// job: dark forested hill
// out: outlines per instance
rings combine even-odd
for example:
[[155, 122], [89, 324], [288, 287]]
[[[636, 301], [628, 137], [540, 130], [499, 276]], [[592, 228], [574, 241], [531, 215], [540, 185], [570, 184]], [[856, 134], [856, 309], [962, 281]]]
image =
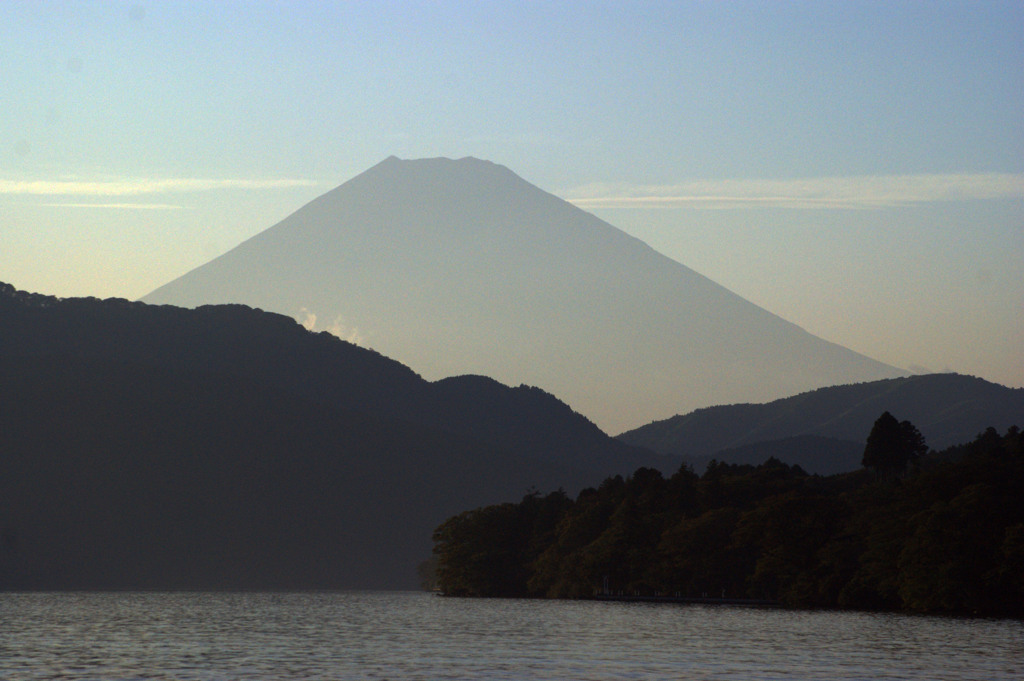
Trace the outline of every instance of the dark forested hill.
[[399, 363], [326, 334], [311, 334], [289, 318], [240, 306], [211, 306], [190, 310], [116, 300], [64, 299], [28, 294], [0, 284], [0, 588], [395, 588], [415, 585], [415, 564], [429, 554], [431, 528], [454, 511], [520, 495], [530, 487], [574, 489], [663, 458], [616, 442], [551, 395], [529, 387], [511, 388], [481, 377], [461, 377], [430, 384]]
[[823, 388], [763, 404], [743, 404], [709, 407], [644, 426], [617, 436], [623, 442], [686, 458], [700, 469], [712, 458], [731, 463], [758, 463], [773, 456], [789, 464], [798, 464], [809, 472], [828, 474], [852, 470], [859, 466], [864, 436], [880, 413], [887, 411], [918, 426], [932, 448], [940, 449], [970, 440], [990, 426], [1002, 429], [1024, 422], [1024, 389], [1013, 389], [978, 378], [955, 374], [932, 374]]
[[868, 469], [821, 478], [771, 459], [757, 466], [715, 463], [701, 476], [684, 467], [668, 479], [651, 469], [639, 469], [631, 476], [610, 478], [573, 499], [561, 492], [528, 495], [519, 501], [465, 511], [450, 518], [435, 531], [436, 586], [449, 595], [704, 601], [732, 599], [778, 602], [787, 606], [899, 610], [918, 612], [1022, 617], [1024, 609], [1024, 440], [1017, 426], [1001, 435], [990, 427], [973, 440], [946, 451], [926, 455], [902, 475], [880, 475]]

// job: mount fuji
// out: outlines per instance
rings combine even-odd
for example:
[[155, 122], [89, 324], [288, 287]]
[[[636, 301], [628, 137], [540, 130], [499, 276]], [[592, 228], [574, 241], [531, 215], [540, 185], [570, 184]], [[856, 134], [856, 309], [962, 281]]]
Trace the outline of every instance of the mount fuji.
[[473, 158], [404, 160], [390, 157], [220, 256], [144, 296], [143, 302], [191, 307], [217, 303], [240, 303], [293, 316], [309, 328], [329, 331], [402, 362], [429, 379], [478, 373], [512, 385], [531, 384], [553, 393], [612, 434], [707, 405], [770, 400], [829, 385], [879, 380], [907, 373], [815, 336], [746, 300], [589, 213], [525, 181], [503, 166]]

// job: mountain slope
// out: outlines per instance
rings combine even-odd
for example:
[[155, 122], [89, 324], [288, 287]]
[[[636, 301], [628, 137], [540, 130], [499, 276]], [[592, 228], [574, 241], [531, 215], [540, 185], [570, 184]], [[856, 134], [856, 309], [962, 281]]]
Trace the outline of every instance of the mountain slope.
[[471, 373], [491, 376], [502, 382], [533, 384], [555, 394], [611, 432], [702, 405], [778, 397], [825, 385], [890, 377], [900, 371], [813, 336], [752, 304], [586, 212], [530, 184], [502, 166], [471, 158], [402, 161], [393, 156], [303, 207], [289, 217], [214, 260], [155, 290], [142, 300], [193, 307], [209, 303], [242, 303], [286, 314], [370, 346], [434, 378]]
[[0, 285], [0, 588], [405, 588], [415, 585], [415, 565], [429, 555], [431, 530], [445, 518], [463, 509], [519, 497], [530, 488], [575, 490], [642, 465], [676, 465], [670, 460], [614, 441], [551, 395], [528, 387], [510, 388], [477, 376], [430, 384], [399, 363], [324, 333], [309, 333], [289, 318], [240, 306], [210, 306], [193, 310], [115, 300], [61, 299], [25, 293]]
[[[727, 462], [748, 463], [751, 457], [763, 460], [773, 455], [789, 463], [798, 463], [812, 472], [829, 473], [859, 467], [859, 457], [850, 452], [861, 451], [875, 420], [886, 410], [901, 420], [909, 420], [923, 433], [931, 448], [940, 449], [971, 440], [990, 425], [1001, 432], [1013, 425], [1024, 424], [1024, 389], [1012, 389], [979, 378], [954, 374], [933, 374], [824, 388], [763, 404], [740, 404], [710, 407], [649, 424], [617, 436], [620, 441], [687, 458], [700, 466], [713, 456]], [[803, 459], [784, 456], [787, 447]]]

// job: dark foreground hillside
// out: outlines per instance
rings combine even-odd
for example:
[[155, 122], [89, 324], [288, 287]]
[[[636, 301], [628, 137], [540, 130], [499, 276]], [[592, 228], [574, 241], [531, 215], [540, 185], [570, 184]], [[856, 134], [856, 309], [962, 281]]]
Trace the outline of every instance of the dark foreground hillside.
[[63, 299], [28, 294], [0, 284], [0, 589], [149, 588], [407, 588], [417, 585], [416, 565], [429, 555], [431, 529], [458, 510], [521, 495], [531, 487], [580, 489], [610, 474], [658, 461], [654, 455], [617, 443], [552, 396], [530, 387], [510, 388], [481, 377], [462, 377], [431, 384], [396, 362], [325, 334], [311, 334], [289, 318], [239, 306], [213, 306], [193, 311], [117, 300]]
[[990, 428], [969, 444], [925, 457], [903, 477], [883, 475], [868, 470], [822, 478], [772, 459], [761, 466], [713, 464], [700, 478], [685, 467], [667, 479], [651, 469], [640, 469], [627, 478], [613, 477], [573, 498], [559, 492], [465, 512], [449, 519], [434, 532], [438, 587], [448, 594], [474, 596], [591, 597], [605, 595], [776, 600], [790, 606], [902, 610], [918, 612], [1024, 616], [1024, 438], [1015, 426], [1002, 435]]

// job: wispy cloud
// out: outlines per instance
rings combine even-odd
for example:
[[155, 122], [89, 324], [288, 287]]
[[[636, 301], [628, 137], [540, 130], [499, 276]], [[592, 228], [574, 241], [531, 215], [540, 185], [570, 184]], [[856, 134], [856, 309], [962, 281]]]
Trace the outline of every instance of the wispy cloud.
[[55, 203], [40, 203], [32, 205], [46, 207], [71, 208], [123, 209], [130, 210], [186, 210], [187, 207], [175, 204], [157, 203], [88, 203], [59, 202]]
[[834, 177], [782, 180], [711, 180], [665, 185], [593, 184], [580, 187], [565, 193], [569, 201], [583, 208], [604, 208], [637, 207], [649, 208], [686, 206], [703, 209], [757, 207], [816, 209], [862, 209], [885, 208], [932, 202], [989, 199], [1024, 199], [1024, 174], [984, 173], [980, 174], [936, 174]]
[[108, 180], [18, 180], [0, 179], [0, 195], [71, 196], [109, 197], [167, 193], [185, 193], [229, 189], [257, 190], [315, 186], [317, 182], [304, 179], [279, 178], [273, 179], [217, 179], [195, 178], [121, 178]]

